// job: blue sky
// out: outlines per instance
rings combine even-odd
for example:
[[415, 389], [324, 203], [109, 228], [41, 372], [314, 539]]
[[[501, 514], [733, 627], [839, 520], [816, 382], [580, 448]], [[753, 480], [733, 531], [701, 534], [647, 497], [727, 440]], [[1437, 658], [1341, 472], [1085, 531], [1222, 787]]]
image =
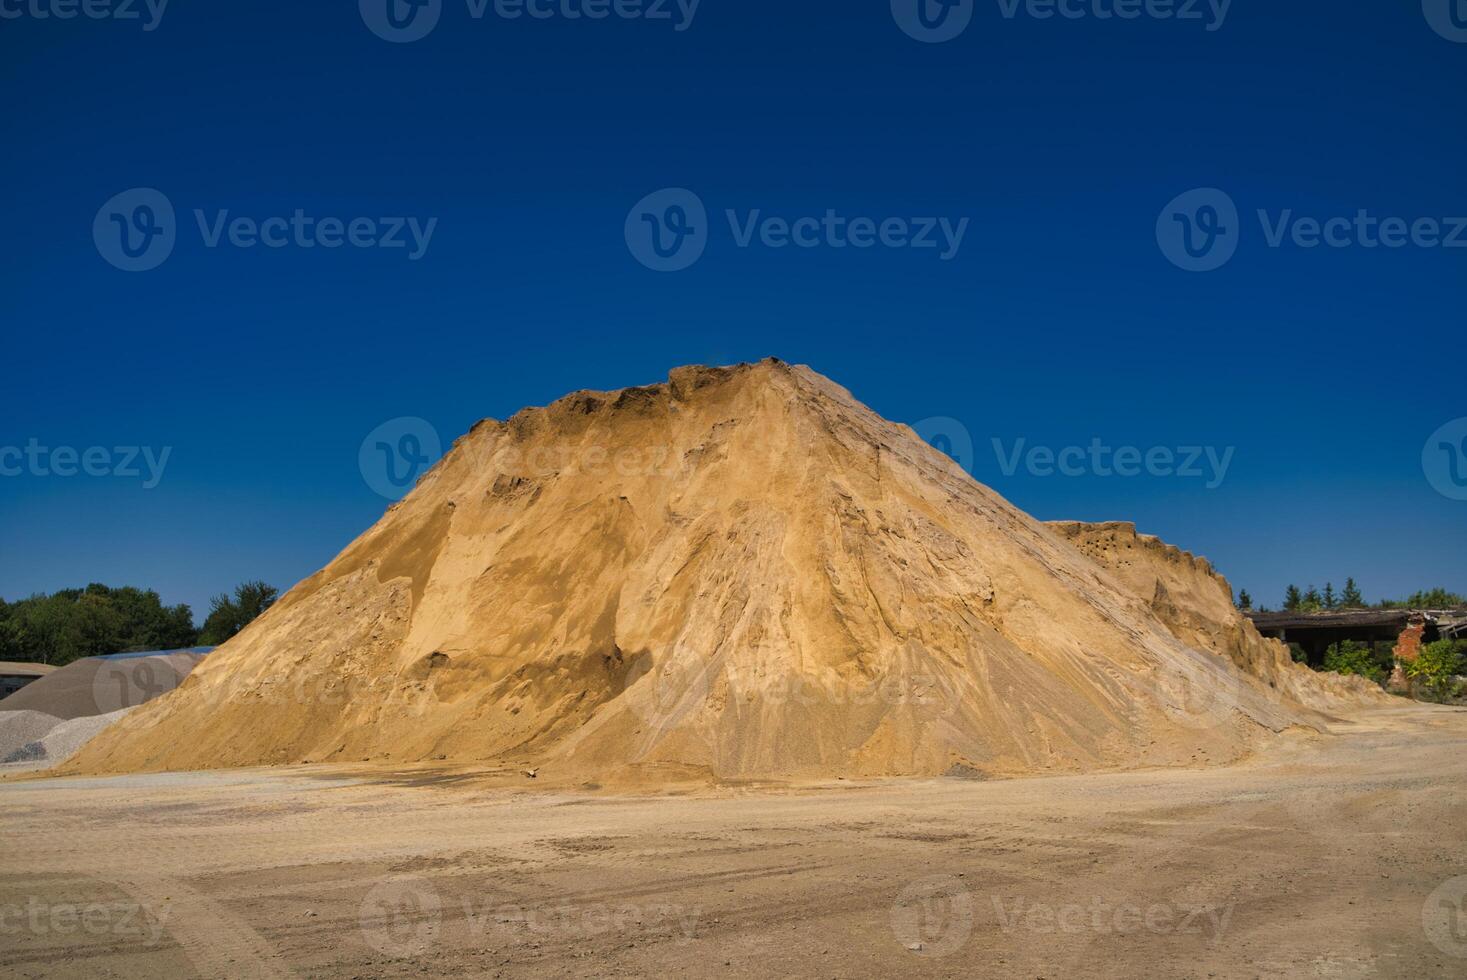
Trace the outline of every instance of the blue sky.
[[[1368, 247], [1337, 225], [1344, 247], [1299, 247], [1294, 223], [1272, 248], [1263, 222], [1367, 216], [1409, 223], [1467, 215], [1466, 33], [1432, 4], [1261, 3], [1197, 4], [1201, 19], [1099, 17], [1115, 0], [1069, 6], [1082, 17], [1038, 17], [1047, 7], [968, 0], [966, 30], [939, 44], [909, 37], [888, 3], [701, 0], [693, 16], [568, 18], [585, 0], [516, 18], [446, 0], [426, 37], [395, 44], [370, 31], [371, 3], [170, 5], [150, 20], [36, 17], [56, 0], [0, 0], [0, 69], [8, 96], [0, 127], [7, 199], [0, 315], [7, 355], [0, 409], [0, 597], [94, 582], [148, 586], [204, 611], [208, 596], [253, 577], [286, 587], [320, 567], [385, 508], [357, 465], [362, 440], [381, 422], [422, 417], [446, 444], [474, 423], [575, 391], [658, 381], [671, 366], [779, 357], [825, 372], [889, 419], [955, 418], [974, 443], [973, 473], [1039, 518], [1124, 519], [1213, 560], [1235, 583], [1274, 605], [1286, 584], [1356, 578], [1370, 599], [1439, 584], [1467, 592], [1467, 503], [1433, 489], [1422, 453], [1439, 428], [1467, 415], [1460, 368], [1467, 247]], [[829, 213], [917, 231], [926, 219], [967, 220], [959, 249], [768, 246], [763, 225], [743, 248], [736, 232], [751, 220], [819, 218]], [[1232, 449], [1223, 476], [1063, 474], [1005, 462], [1021, 439], [1030, 448]], [[686, 188], [706, 210], [701, 256], [679, 272], [647, 269], [626, 233], [638, 201], [665, 188]], [[1237, 208], [1229, 261], [1211, 272], [1184, 271], [1157, 238], [1170, 201], [1197, 188], [1217, 188]], [[433, 223], [425, 248], [236, 245], [228, 221], [286, 224], [295, 215], [358, 221], [360, 240], [414, 240], [391, 219]], [[150, 271], [122, 271], [107, 259], [106, 228], [139, 217], [132, 188], [155, 188], [173, 210], [173, 250]], [[106, 448], [87, 474], [2, 453], [28, 447]], [[122, 466], [127, 445], [170, 453], [156, 486]]]

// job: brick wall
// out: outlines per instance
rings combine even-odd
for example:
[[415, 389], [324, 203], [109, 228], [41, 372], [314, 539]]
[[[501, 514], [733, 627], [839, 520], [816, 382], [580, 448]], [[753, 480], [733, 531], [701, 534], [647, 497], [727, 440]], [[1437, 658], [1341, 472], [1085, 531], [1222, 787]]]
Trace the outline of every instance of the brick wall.
[[1398, 662], [1413, 662], [1418, 658], [1425, 628], [1425, 622], [1414, 622], [1407, 626], [1399, 636], [1393, 651], [1395, 657]]

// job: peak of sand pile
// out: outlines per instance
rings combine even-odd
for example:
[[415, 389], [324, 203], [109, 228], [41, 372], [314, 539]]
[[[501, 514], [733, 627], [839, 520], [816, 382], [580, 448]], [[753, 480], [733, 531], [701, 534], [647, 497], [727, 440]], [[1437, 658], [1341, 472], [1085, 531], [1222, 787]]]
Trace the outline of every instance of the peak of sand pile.
[[598, 780], [636, 772], [719, 777], [1007, 773], [1111, 768], [1235, 759], [1267, 734], [1314, 722], [1309, 672], [1273, 658], [1260, 672], [1227, 643], [1263, 644], [1232, 608], [1186, 596], [1175, 612], [1117, 568], [1017, 510], [905, 427], [883, 420], [819, 373], [773, 361], [725, 368], [677, 368], [662, 385], [575, 394], [500, 422], [480, 422], [375, 526], [197, 668], [178, 690], [142, 707], [90, 744], [71, 765], [77, 771], [202, 768], [308, 761], [512, 760]]

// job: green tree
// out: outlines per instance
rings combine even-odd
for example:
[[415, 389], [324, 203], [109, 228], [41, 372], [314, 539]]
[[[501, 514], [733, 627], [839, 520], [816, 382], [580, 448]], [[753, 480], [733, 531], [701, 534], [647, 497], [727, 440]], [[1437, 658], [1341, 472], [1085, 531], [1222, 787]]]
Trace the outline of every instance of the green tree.
[[1286, 590], [1283, 609], [1287, 611], [1298, 611], [1302, 602], [1302, 597], [1300, 591], [1297, 586], [1290, 584]]
[[1363, 597], [1352, 576], [1347, 578], [1341, 597], [1341, 606], [1345, 608], [1362, 608], [1365, 604]]
[[1250, 611], [1253, 605], [1253, 601], [1251, 596], [1246, 589], [1240, 591], [1237, 603], [1238, 608], [1243, 611]]
[[1327, 582], [1323, 594], [1322, 601], [1324, 609], [1334, 609], [1338, 607], [1338, 601], [1331, 582]]
[[211, 610], [199, 635], [199, 643], [206, 645], [220, 645], [237, 634], [273, 604], [278, 594], [278, 590], [262, 581], [250, 581], [237, 586], [232, 598], [225, 594], [220, 594], [211, 599]]
[[1412, 678], [1419, 680], [1434, 694], [1440, 696], [1448, 693], [1454, 677], [1464, 671], [1463, 642], [1447, 640], [1440, 640], [1423, 646], [1416, 660], [1403, 665], [1405, 673]]
[[1406, 601], [1406, 605], [1411, 608], [1424, 609], [1453, 609], [1467, 606], [1467, 601], [1460, 595], [1450, 592], [1443, 588], [1438, 587], [1430, 590], [1413, 593]]
[[0, 612], [0, 650], [6, 658], [62, 665], [82, 657], [131, 651], [174, 648], [192, 645], [197, 637], [188, 605], [165, 607], [156, 592], [127, 587], [112, 588], [95, 582], [82, 589], [65, 589], [49, 595], [39, 594], [5, 605]]
[[1376, 683], [1382, 683], [1387, 675], [1386, 669], [1377, 661], [1370, 644], [1352, 641], [1346, 641], [1340, 644], [1333, 645], [1327, 650], [1323, 665], [1324, 670], [1342, 674], [1366, 677]]
[[1305, 593], [1299, 607], [1300, 611], [1307, 612], [1318, 612], [1323, 606], [1321, 597], [1316, 587], [1311, 584]]

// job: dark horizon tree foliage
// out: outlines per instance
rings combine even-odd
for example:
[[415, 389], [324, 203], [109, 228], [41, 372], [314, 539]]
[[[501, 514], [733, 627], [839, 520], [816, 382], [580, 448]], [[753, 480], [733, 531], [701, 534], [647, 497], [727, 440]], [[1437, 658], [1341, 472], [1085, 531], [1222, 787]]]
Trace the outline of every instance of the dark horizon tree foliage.
[[1416, 592], [1402, 600], [1382, 600], [1372, 604], [1366, 604], [1353, 576], [1348, 577], [1342, 592], [1336, 595], [1331, 584], [1327, 582], [1323, 595], [1312, 585], [1302, 594], [1296, 585], [1290, 584], [1286, 589], [1283, 606], [1284, 611], [1311, 612], [1340, 609], [1467, 609], [1467, 598], [1441, 587]]
[[199, 642], [206, 645], [219, 645], [234, 636], [272, 605], [278, 594], [277, 589], [261, 581], [249, 581], [236, 587], [233, 597], [221, 593], [211, 600], [211, 610], [199, 634]]
[[[187, 648], [204, 642], [188, 604], [165, 606], [156, 591], [127, 586], [117, 588], [93, 582], [84, 588], [63, 590], [12, 601], [0, 600], [0, 660], [38, 662], [60, 667], [83, 657], [130, 652]], [[232, 607], [228, 621], [234, 634], [272, 602], [276, 591], [262, 582], [242, 584], [235, 593], [250, 600]]]

